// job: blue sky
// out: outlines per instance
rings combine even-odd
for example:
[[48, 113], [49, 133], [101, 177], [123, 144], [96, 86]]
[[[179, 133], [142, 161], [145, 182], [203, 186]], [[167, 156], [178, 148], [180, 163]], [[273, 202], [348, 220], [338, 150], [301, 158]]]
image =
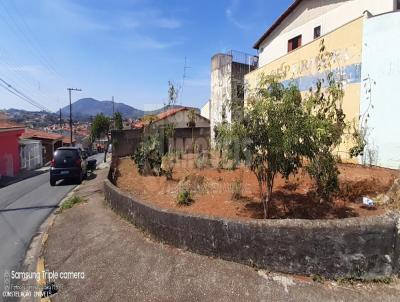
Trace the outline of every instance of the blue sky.
[[[260, 0], [205, 0], [199, 1], [179, 0], [116, 0], [112, 1], [98, 0], [0, 0], [0, 77], [36, 101], [54, 111], [68, 104], [66, 87], [78, 87], [84, 90], [73, 94], [73, 100], [85, 97], [91, 97], [101, 100], [109, 100], [113, 94], [117, 102], [123, 102], [139, 109], [151, 109], [161, 106], [166, 99], [169, 79], [181, 86], [185, 55], [187, 58], [187, 77], [180, 102], [184, 105], [199, 107], [210, 98], [210, 59], [213, 54], [233, 49], [255, 54], [252, 46], [269, 25], [291, 4], [291, 0], [270, 1]], [[0, 87], [0, 108], [18, 108], [34, 110], [34, 107], [10, 94]]]

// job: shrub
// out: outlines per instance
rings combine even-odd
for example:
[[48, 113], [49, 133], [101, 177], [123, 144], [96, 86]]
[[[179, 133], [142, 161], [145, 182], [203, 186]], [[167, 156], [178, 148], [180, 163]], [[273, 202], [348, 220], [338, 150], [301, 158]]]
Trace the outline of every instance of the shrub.
[[337, 167], [335, 158], [330, 152], [326, 152], [317, 155], [310, 163], [307, 168], [309, 175], [314, 179], [316, 188], [316, 193], [319, 198], [324, 201], [331, 201], [334, 193], [338, 192], [339, 188], [339, 183], [338, 179], [339, 171]]
[[182, 150], [178, 149], [180, 150], [176, 150], [175, 153], [175, 155], [177, 159], [182, 160], [183, 156], [183, 154]]
[[208, 152], [201, 152], [197, 157], [194, 163], [195, 168], [199, 169], [203, 169], [211, 166], [210, 153]]
[[187, 206], [191, 205], [194, 201], [192, 197], [191, 191], [188, 189], [182, 189], [182, 190], [178, 192], [177, 201], [176, 201], [178, 206]]
[[206, 188], [206, 183], [205, 178], [203, 175], [193, 174], [188, 174], [179, 182], [178, 187], [182, 190], [187, 190], [191, 192], [197, 192], [204, 191]]
[[155, 175], [159, 176], [161, 171], [161, 167], [162, 155], [161, 148], [160, 139], [158, 134], [152, 134], [143, 140], [140, 144], [136, 152], [134, 153], [133, 158], [138, 168], [139, 173], [142, 175]]
[[171, 180], [173, 175], [173, 170], [176, 162], [175, 155], [172, 153], [168, 153], [162, 157], [161, 168], [162, 171], [168, 180]]

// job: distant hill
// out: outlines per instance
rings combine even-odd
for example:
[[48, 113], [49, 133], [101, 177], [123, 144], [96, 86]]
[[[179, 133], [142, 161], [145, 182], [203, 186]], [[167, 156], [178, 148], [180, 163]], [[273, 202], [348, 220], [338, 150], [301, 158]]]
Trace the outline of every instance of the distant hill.
[[[113, 110], [113, 105], [111, 101], [101, 101], [91, 98], [85, 98], [77, 101], [72, 104], [72, 111], [73, 117], [77, 119], [82, 118], [86, 118], [101, 113], [111, 117]], [[125, 104], [121, 103], [115, 103], [114, 105], [115, 111], [119, 111], [124, 117], [134, 118], [138, 118], [144, 115], [144, 111], [137, 109]], [[63, 115], [65, 116], [69, 115], [69, 105], [61, 109]]]
[[[111, 116], [113, 111], [113, 105], [111, 101], [101, 101], [91, 98], [83, 98], [85, 99], [80, 99], [72, 104], [72, 113], [74, 119], [86, 119], [91, 116], [95, 116], [96, 114], [103, 113], [104, 115]], [[151, 111], [144, 111], [130, 106], [123, 103], [115, 103], [114, 106], [115, 110], [121, 113], [124, 118], [128, 118], [137, 119], [145, 115], [154, 115], [173, 107], [164, 107], [157, 110]], [[69, 106], [65, 106], [65, 107], [61, 109], [63, 116], [69, 116]], [[179, 108], [183, 106], [176, 105], [172, 108]], [[198, 110], [197, 108], [194, 109]]]

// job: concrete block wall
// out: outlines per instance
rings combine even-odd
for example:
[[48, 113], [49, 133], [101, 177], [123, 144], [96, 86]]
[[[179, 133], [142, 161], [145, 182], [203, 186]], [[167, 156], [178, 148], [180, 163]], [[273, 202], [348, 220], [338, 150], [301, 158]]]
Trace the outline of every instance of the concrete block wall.
[[133, 129], [131, 130], [112, 130], [111, 135], [113, 147], [113, 157], [122, 157], [132, 155], [142, 139], [142, 135], [143, 131], [140, 129]]
[[318, 220], [314, 221], [306, 220], [235, 220], [211, 217], [200, 215], [190, 215], [171, 210], [160, 209], [123, 192], [112, 184], [109, 180], [105, 180], [105, 200], [115, 212], [149, 234], [157, 240], [198, 253], [250, 265], [278, 272], [311, 275], [315, 274], [330, 278], [343, 277], [356, 277], [368, 279], [388, 277], [399, 273], [400, 231], [400, 217], [394, 215], [369, 218], [355, 218], [339, 220]]

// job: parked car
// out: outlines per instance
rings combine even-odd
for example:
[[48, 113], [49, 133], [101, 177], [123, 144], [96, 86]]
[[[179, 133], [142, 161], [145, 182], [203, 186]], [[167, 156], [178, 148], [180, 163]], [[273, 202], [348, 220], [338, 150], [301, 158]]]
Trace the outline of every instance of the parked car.
[[94, 155], [93, 154], [93, 153], [92, 149], [88, 148], [84, 148], [84, 153], [85, 151], [88, 156]]
[[80, 184], [87, 175], [87, 156], [80, 148], [70, 147], [62, 147], [57, 149], [54, 153], [53, 159], [51, 163], [50, 174], [50, 185], [54, 187], [58, 180], [65, 179], [69, 179], [75, 181]]

